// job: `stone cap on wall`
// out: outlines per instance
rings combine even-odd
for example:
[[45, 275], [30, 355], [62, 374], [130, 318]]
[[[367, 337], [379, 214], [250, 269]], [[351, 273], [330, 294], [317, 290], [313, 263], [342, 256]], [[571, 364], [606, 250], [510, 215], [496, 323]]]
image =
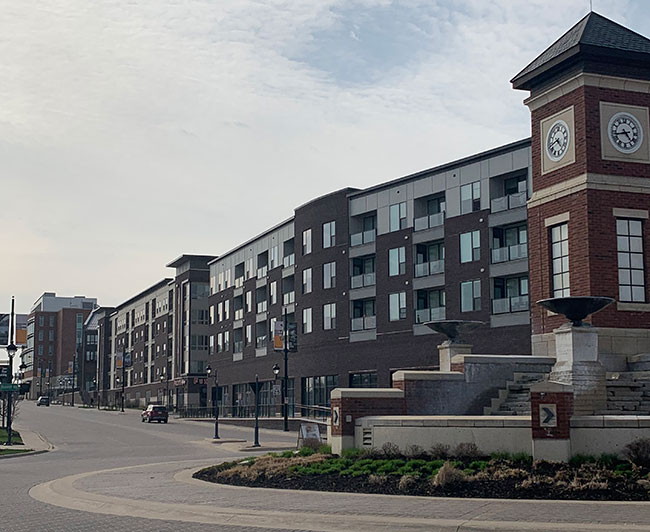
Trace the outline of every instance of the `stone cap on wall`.
[[331, 393], [331, 399], [352, 398], [381, 398], [404, 399], [404, 391], [394, 388], [335, 388]]
[[412, 427], [518, 427], [531, 428], [531, 416], [366, 416], [356, 420], [355, 424], [362, 427], [377, 426]]
[[540, 381], [530, 385], [530, 391], [534, 393], [573, 393], [573, 386], [569, 384], [562, 383], [553, 381]]
[[488, 364], [499, 363], [527, 363], [538, 364], [547, 363], [551, 364], [555, 363], [555, 357], [536, 356], [526, 355], [492, 355], [469, 354], [465, 355], [456, 355], [452, 357], [451, 364], [462, 363]]
[[616, 415], [610, 415], [596, 416], [575, 416], [570, 419], [570, 426], [573, 428], [650, 428], [650, 416]]
[[447, 380], [464, 380], [465, 376], [462, 372], [451, 371], [447, 372], [439, 371], [413, 370], [401, 370], [395, 372], [393, 375], [393, 382], [398, 381], [405, 381], [409, 380], [418, 381]]

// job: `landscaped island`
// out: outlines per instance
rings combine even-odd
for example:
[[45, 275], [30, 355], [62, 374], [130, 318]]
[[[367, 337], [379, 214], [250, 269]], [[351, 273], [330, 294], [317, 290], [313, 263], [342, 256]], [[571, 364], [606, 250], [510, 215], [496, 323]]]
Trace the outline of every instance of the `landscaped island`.
[[534, 462], [531, 456], [524, 454], [495, 453], [486, 457], [472, 444], [460, 444], [451, 451], [446, 446], [436, 446], [427, 452], [414, 445], [402, 453], [393, 445], [387, 444], [380, 450], [349, 450], [335, 457], [325, 445], [317, 450], [305, 446], [298, 452], [288, 451], [219, 464], [199, 471], [193, 477], [207, 481], [241, 486], [402, 495], [535, 499], [627, 500], [650, 501], [650, 439], [635, 441], [626, 448], [626, 458], [622, 459], [614, 455], [588, 456], [575, 456], [568, 464], [539, 461]]

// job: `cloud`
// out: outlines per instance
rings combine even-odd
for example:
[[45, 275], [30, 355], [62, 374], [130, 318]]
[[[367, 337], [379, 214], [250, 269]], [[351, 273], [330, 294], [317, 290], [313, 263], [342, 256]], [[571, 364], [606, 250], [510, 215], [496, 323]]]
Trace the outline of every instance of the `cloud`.
[[[0, 302], [15, 294], [23, 311], [44, 291], [97, 296], [103, 304], [116, 304], [168, 274], [163, 264], [183, 252], [220, 253], [291, 215], [294, 207], [320, 194], [346, 186], [364, 187], [528, 136], [528, 112], [507, 81], [586, 13], [585, 0], [570, 0], [551, 10], [547, 1], [319, 0], [221, 0], [140, 0], [127, 3], [114, 0], [37, 0], [30, 2], [6, 2], [0, 20], [0, 56], [4, 57], [1, 88], [0, 151], [3, 167], [0, 191], [16, 207], [0, 214], [1, 226], [11, 232], [12, 259], [0, 265]], [[650, 27], [643, 2], [628, 0], [600, 6], [602, 13], [648, 36]]]

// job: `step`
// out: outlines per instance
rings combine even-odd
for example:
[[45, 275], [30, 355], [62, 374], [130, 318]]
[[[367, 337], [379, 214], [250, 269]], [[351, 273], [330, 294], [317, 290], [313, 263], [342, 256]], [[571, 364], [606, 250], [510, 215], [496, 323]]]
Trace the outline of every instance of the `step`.
[[513, 372], [513, 378], [516, 383], [527, 383], [538, 382], [545, 379], [548, 375], [548, 373], [534, 372]]

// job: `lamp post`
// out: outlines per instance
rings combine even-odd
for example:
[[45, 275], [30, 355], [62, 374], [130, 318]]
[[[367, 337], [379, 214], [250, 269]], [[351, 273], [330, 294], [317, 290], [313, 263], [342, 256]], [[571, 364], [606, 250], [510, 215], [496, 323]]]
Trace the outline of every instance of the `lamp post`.
[[284, 424], [283, 429], [286, 433], [289, 431], [288, 416], [289, 405], [288, 390], [288, 354], [289, 350], [288, 343], [288, 321], [287, 310], [285, 306], [284, 313], [284, 340], [283, 344], [284, 362], [284, 373], [282, 394], [282, 398], [284, 413]]
[[[215, 419], [215, 427], [214, 435], [213, 439], [220, 439], [218, 429], [218, 418], [219, 414], [218, 397], [218, 376], [216, 368], [214, 371], [214, 381], [215, 389], [213, 403], [213, 407]], [[212, 369], [209, 364], [206, 368], [206, 373], [209, 379], [212, 373]]]
[[[272, 368], [272, 371], [274, 375], [274, 388], [276, 383], [280, 372], [280, 368], [278, 364], [274, 364]], [[277, 409], [275, 409], [274, 416], [277, 415]], [[275, 404], [275, 399], [274, 402]]]
[[[10, 333], [10, 342], [6, 349], [9, 359], [9, 376], [10, 384], [12, 384], [12, 380], [11, 378], [13, 370], [13, 358], [18, 350], [14, 342], [14, 317], [15, 301], [12, 295], [10, 325], [9, 329]], [[12, 392], [10, 389], [7, 393], [7, 420], [6, 424], [7, 432], [7, 442], [4, 444], [11, 447], [12, 443]]]
[[77, 359], [77, 351], [75, 351], [73, 358], [72, 380], [72, 386], [71, 401], [70, 406], [74, 407], [75, 382], [76, 373]]
[[125, 378], [126, 356], [126, 351], [127, 350], [123, 349], [122, 356], [122, 368], [121, 391], [121, 412], [124, 412], [124, 405], [125, 385]]
[[[92, 383], [93, 381], [93, 388], [95, 400], [98, 404], [99, 402], [98, 397], [97, 383], [97, 379], [98, 378], [94, 377]], [[99, 404], [98, 405], [98, 410], [99, 408]]]

